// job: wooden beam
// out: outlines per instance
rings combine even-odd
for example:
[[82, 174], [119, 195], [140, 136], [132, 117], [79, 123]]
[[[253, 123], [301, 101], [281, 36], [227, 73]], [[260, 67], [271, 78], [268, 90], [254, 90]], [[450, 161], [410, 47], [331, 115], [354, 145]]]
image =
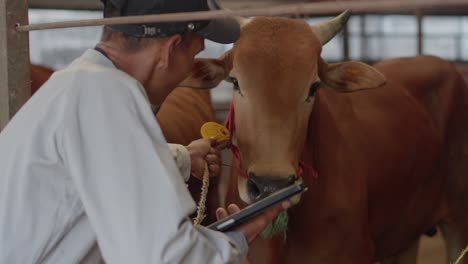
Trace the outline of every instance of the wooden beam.
[[8, 122], [30, 96], [30, 76], [29, 53], [29, 37], [28, 33], [18, 33], [15, 29], [15, 23], [28, 24], [28, 5], [27, 0], [0, 0], [0, 129], [1, 131]]

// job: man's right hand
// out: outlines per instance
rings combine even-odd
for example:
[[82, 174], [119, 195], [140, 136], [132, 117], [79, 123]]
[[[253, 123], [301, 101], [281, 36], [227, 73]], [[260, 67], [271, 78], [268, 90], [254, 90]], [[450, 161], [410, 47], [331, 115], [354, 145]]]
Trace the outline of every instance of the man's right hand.
[[[237, 228], [236, 230], [244, 234], [249, 245], [263, 230], [267, 225], [271, 222], [284, 210], [288, 209], [291, 205], [290, 201], [286, 201], [282, 203], [273, 207]], [[218, 208], [216, 211], [216, 215], [218, 220], [223, 219], [229, 215], [236, 213], [241, 210], [238, 206], [234, 204], [230, 204], [227, 208], [227, 210], [223, 208]]]
[[191, 159], [191, 172], [193, 176], [201, 180], [202, 180], [206, 164], [207, 162], [210, 175], [210, 177], [214, 177], [219, 176], [221, 170], [220, 159], [220, 153], [218, 149], [216, 149], [216, 139], [212, 138], [205, 139], [196, 140], [192, 142], [186, 147], [190, 155]]

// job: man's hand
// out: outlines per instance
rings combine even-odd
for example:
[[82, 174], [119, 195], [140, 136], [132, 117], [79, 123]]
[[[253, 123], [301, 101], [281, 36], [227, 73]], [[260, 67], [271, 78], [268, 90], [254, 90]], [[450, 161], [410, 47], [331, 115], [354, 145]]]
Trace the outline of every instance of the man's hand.
[[[263, 230], [266, 226], [276, 218], [283, 210], [287, 209], [291, 206], [291, 202], [285, 201], [280, 204], [273, 207], [244, 224], [237, 228], [236, 230], [244, 234], [249, 245]], [[234, 204], [230, 204], [227, 208], [227, 210], [223, 208], [218, 208], [216, 211], [216, 216], [218, 220], [220, 220], [226, 217], [231, 214], [237, 213], [240, 210], [238, 206]]]
[[187, 148], [190, 154], [191, 160], [191, 172], [193, 176], [199, 179], [203, 179], [203, 176], [205, 168], [205, 163], [208, 163], [209, 167], [210, 177], [219, 176], [220, 172], [220, 152], [215, 148], [217, 143], [213, 137], [208, 139], [202, 139], [196, 140], [189, 144]]

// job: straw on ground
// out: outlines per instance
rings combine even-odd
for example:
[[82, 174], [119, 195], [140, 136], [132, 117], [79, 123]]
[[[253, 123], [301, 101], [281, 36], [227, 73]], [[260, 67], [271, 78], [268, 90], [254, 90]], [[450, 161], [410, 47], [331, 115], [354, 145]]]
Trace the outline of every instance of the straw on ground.
[[460, 256], [458, 258], [454, 264], [460, 264], [465, 255], [468, 253], [468, 245], [462, 252]]

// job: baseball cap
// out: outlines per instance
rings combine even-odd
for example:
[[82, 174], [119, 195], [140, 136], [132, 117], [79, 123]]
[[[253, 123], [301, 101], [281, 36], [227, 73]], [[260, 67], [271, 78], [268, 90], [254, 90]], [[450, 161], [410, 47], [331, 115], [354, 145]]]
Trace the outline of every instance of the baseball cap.
[[[236, 19], [232, 18], [224, 18], [222, 19], [214, 19], [206, 21], [196, 21], [165, 23], [143, 24], [110, 25], [114, 30], [119, 31], [131, 36], [140, 37], [167, 37], [173, 35], [186, 33], [191, 31], [207, 39], [224, 44], [229, 44], [237, 41], [240, 35], [240, 26]], [[158, 14], [174, 13], [198, 11], [207, 11], [216, 9], [216, 5], [206, 2], [216, 0], [100, 0], [105, 4], [104, 13], [104, 17], [127, 16]], [[106, 6], [111, 4], [118, 9], [119, 13], [108, 14]]]

